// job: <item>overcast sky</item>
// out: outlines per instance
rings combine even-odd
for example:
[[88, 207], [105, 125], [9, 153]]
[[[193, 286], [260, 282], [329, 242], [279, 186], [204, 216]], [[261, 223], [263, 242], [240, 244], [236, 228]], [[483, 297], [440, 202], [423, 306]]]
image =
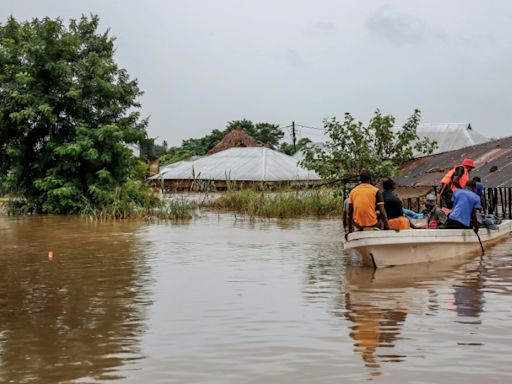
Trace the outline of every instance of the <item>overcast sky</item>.
[[[470, 122], [475, 129], [488, 136], [511, 136], [512, 86], [512, 0], [392, 0], [388, 1], [366, 0], [181, 0], [0, 0], [0, 14], [2, 22], [12, 13], [19, 21], [43, 16], [77, 18], [83, 13], [100, 15], [102, 31], [108, 27], [117, 39], [117, 62], [136, 78], [145, 94], [142, 98], [143, 116], [150, 115], [149, 134], [167, 140], [170, 145], [179, 145], [183, 139], [202, 136], [214, 129], [223, 129], [228, 121], [245, 118], [258, 122], [269, 122], [287, 126], [293, 120], [302, 125], [320, 127], [324, 118], [351, 112], [357, 120], [367, 121], [377, 108], [396, 117], [400, 123], [418, 107], [422, 112], [422, 122]], [[319, 131], [303, 130], [299, 133], [317, 140]]]

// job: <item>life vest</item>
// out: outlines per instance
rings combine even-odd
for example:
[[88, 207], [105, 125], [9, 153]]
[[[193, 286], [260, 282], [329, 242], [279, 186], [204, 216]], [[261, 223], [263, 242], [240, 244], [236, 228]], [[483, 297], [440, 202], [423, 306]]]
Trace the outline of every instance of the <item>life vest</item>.
[[450, 170], [443, 178], [440, 183], [450, 186], [451, 191], [454, 191], [459, 188], [453, 183], [452, 179], [455, 172], [458, 167], [463, 167], [464, 171], [463, 175], [460, 177], [459, 184], [462, 188], [465, 187], [466, 184], [469, 178], [469, 173], [466, 167], [459, 165]]

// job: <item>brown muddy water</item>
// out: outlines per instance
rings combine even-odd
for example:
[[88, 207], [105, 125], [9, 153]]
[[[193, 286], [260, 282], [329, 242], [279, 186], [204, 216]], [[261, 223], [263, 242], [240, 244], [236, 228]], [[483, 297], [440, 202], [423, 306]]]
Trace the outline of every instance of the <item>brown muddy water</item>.
[[238, 221], [231, 214], [202, 213], [191, 221], [182, 224], [121, 222], [95, 223], [64, 217], [0, 218], [0, 382], [5, 383], [300, 383], [345, 383], [370, 381], [377, 383], [509, 383], [512, 377], [512, 242], [510, 238], [487, 251], [486, 255], [427, 266], [372, 270], [354, 266], [354, 260], [343, 253], [339, 220]]

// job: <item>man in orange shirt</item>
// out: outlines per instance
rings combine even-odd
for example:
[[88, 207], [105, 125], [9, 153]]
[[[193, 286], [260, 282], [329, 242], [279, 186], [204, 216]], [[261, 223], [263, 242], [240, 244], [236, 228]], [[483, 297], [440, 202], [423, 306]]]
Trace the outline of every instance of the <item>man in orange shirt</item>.
[[354, 232], [354, 223], [358, 230], [372, 229], [378, 227], [379, 221], [375, 210], [379, 210], [384, 229], [389, 229], [389, 226], [382, 196], [380, 190], [371, 184], [371, 173], [368, 171], [362, 171], [360, 174], [360, 184], [352, 190], [349, 196], [348, 219], [348, 231], [345, 236], [347, 239], [348, 233]]

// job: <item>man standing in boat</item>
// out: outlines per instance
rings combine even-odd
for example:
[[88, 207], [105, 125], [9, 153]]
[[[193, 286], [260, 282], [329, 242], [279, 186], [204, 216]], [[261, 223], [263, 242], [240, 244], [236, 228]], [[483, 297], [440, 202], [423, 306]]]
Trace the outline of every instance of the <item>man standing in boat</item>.
[[372, 184], [372, 177], [369, 171], [363, 170], [360, 174], [360, 184], [352, 190], [349, 196], [348, 213], [348, 231], [345, 235], [346, 239], [348, 234], [354, 231], [354, 224], [359, 231], [378, 229], [379, 223], [377, 216], [376, 210], [380, 211], [380, 216], [384, 229], [389, 229], [389, 226], [385, 209], [382, 195], [379, 189]]
[[455, 190], [464, 188], [466, 184], [469, 179], [469, 174], [474, 167], [475, 169], [475, 164], [473, 160], [469, 158], [465, 158], [461, 164], [453, 168], [445, 175], [441, 181], [441, 188], [440, 192], [441, 200], [441, 207], [445, 206], [450, 209], [452, 209], [452, 197]]
[[481, 209], [480, 198], [476, 192], [476, 183], [473, 179], [466, 182], [465, 188], [461, 189], [456, 189], [453, 193], [453, 209], [448, 218], [446, 225], [446, 229], [469, 229], [472, 227], [477, 234], [478, 230], [477, 210]]

